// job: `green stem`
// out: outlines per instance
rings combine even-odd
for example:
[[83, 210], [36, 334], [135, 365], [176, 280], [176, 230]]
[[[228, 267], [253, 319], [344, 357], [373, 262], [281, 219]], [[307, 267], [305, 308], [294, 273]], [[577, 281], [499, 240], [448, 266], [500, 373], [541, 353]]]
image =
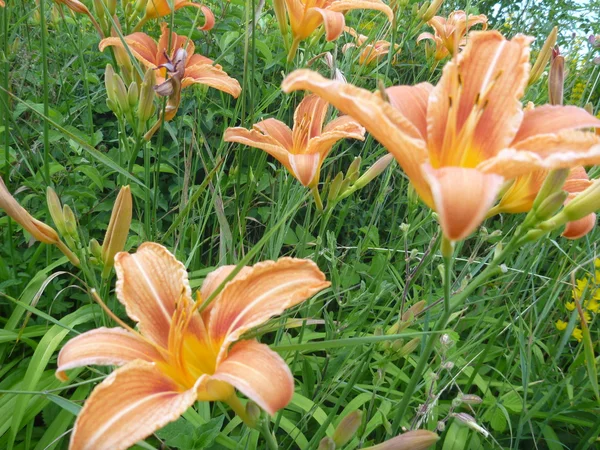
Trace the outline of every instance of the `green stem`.
[[316, 206], [318, 210], [321, 214], [324, 210], [323, 204], [319, 192], [317, 183], [315, 183], [315, 185], [311, 188], [311, 192], [314, 198]]
[[[45, 0], [39, 1], [40, 15], [41, 37], [42, 68], [43, 82], [44, 117], [49, 117], [49, 87], [48, 70], [47, 47], [47, 31], [45, 11]], [[49, 126], [48, 121], [44, 118], [43, 131], [43, 141], [44, 149], [43, 172], [46, 185], [50, 186], [50, 176], [49, 167], [50, 157], [49, 134]]]
[[270, 430], [268, 423], [269, 423], [267, 418], [265, 418], [260, 422], [262, 422], [259, 430], [263, 436], [267, 445], [267, 448], [271, 450], [278, 450], [278, 444], [274, 435]]

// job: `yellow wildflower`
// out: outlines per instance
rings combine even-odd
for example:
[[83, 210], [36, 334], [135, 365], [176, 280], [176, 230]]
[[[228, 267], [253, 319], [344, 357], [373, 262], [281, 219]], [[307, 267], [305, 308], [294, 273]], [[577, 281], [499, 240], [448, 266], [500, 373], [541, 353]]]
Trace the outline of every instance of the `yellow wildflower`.
[[565, 306], [568, 311], [572, 311], [574, 310], [576, 306], [574, 302], [567, 302], [566, 301]]
[[[600, 268], [600, 258], [597, 258], [594, 260], [594, 264], [596, 268]], [[599, 114], [600, 116], [600, 111]]]
[[567, 322], [561, 321], [563, 320], [558, 320], [555, 324], [557, 330], [561, 331], [565, 330], [567, 326]]
[[586, 290], [588, 288], [589, 282], [588, 278], [587, 277], [585, 278], [576, 280], [576, 282], [577, 286], [573, 289], [572, 293], [572, 297], [575, 299], [581, 299], [581, 298], [583, 294]]
[[587, 302], [586, 301], [585, 308], [589, 311], [590, 311], [594, 313], [599, 313], [600, 311], [600, 303], [596, 297], [595, 297]]
[[580, 343], [583, 337], [582, 330], [579, 328], [575, 328], [572, 333], [572, 337], [575, 338]]

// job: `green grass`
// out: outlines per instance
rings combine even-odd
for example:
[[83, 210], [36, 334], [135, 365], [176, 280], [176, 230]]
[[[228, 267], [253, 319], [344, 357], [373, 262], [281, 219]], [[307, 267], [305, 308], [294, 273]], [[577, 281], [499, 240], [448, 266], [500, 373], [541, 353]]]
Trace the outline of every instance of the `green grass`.
[[[254, 332], [286, 360], [294, 376], [297, 392], [289, 406], [273, 417], [270, 426], [281, 449], [315, 449], [349, 412], [363, 410], [363, 423], [346, 449], [368, 447], [410, 428], [439, 429], [438, 449], [594, 449], [599, 445], [600, 409], [590, 377], [598, 364], [598, 319], [594, 315], [589, 325], [594, 354], [570, 336], [578, 316], [564, 307], [571, 300], [572, 280], [594, 276], [598, 229], [578, 241], [567, 241], [555, 233], [510, 253], [501, 269], [486, 275], [501, 242], [505, 247], [524, 215], [495, 217], [457, 247], [452, 272], [445, 275], [436, 216], [419, 201], [395, 161], [377, 180], [320, 214], [309, 192], [263, 151], [221, 141], [227, 126], [249, 126], [267, 116], [289, 122], [303, 94], [284, 95], [279, 88], [283, 76], [323, 51], [331, 51], [349, 82], [367, 88], [438, 80], [442, 68], [425, 59], [424, 48], [415, 44], [417, 34], [427, 30], [412, 12], [417, 3], [409, 0], [393, 32], [382, 16], [360, 10], [347, 14], [348, 23], [374, 39], [393, 39], [403, 47], [395, 65], [390, 58], [371, 68], [358, 66], [356, 53], [341, 54], [347, 36], [328, 44], [322, 36], [301, 43], [301, 56], [289, 64], [270, 1], [254, 23], [251, 1], [213, 2], [217, 25], [209, 34], [195, 30], [196, 10], [185, 8], [168, 19], [180, 35], [191, 35], [198, 52], [215, 60], [244, 87], [238, 99], [198, 86], [185, 89], [178, 115], [158, 132], [150, 143], [137, 143], [131, 128], [118, 120], [105, 104], [104, 67], [113, 62], [110, 51], [98, 52], [98, 37], [86, 16], [57, 15], [54, 3], [42, 0], [39, 10], [26, 2], [10, 1], [0, 12], [0, 172], [10, 191], [37, 218], [52, 225], [45, 201], [46, 186], [52, 186], [77, 217], [78, 251], [85, 256], [90, 238], [102, 241], [119, 186], [130, 183], [134, 199], [133, 221], [126, 249], [133, 251], [145, 240], [167, 245], [188, 268], [193, 289], [198, 289], [207, 273], [215, 267], [291, 256], [315, 260], [332, 283], [330, 288]], [[54, 377], [57, 352], [71, 336], [112, 322], [87, 293], [94, 286], [112, 310], [125, 319], [125, 312], [114, 296], [114, 277], [101, 281], [99, 268], [88, 262], [81, 270], [73, 268], [54, 247], [32, 242], [4, 213], [0, 218], [0, 448], [44, 450], [66, 448], [75, 417], [94, 386], [111, 371], [98, 366], [72, 371], [66, 384]], [[561, 24], [559, 43], [569, 66], [564, 102], [583, 106], [590, 101], [598, 114], [600, 68], [590, 62], [598, 53], [583, 42], [588, 33], [600, 33], [597, 0], [586, 5], [569, 2], [538, 2], [516, 18], [512, 2], [447, 2], [443, 14], [458, 6], [490, 15], [490, 26], [511, 35], [521, 30], [537, 37], [534, 56], [556, 20]], [[224, 403], [197, 403], [183, 418], [144, 441], [143, 448], [191, 448], [267, 448], [261, 433], [245, 426]], [[335, 147], [320, 174], [324, 186], [361, 155], [361, 172], [387, 153], [370, 135], [363, 143], [346, 139]], [[440, 331], [433, 328], [443, 313], [444, 277], [447, 290], [463, 300]], [[428, 306], [401, 332], [388, 331], [403, 312], [421, 300]], [[413, 396], [404, 395], [430, 336], [435, 338]], [[547, 102], [545, 74], [527, 93], [524, 100], [540, 104]], [[453, 418], [452, 412], [467, 412], [489, 433], [488, 437]], [[469, 405], [455, 400], [464, 393], [480, 396], [482, 403]], [[310, 67], [328, 76], [329, 70], [320, 58]], [[476, 290], [467, 287], [478, 275], [487, 279]], [[157, 20], [145, 27], [146, 33], [159, 36]], [[561, 332], [554, 325], [559, 318], [570, 325]]]

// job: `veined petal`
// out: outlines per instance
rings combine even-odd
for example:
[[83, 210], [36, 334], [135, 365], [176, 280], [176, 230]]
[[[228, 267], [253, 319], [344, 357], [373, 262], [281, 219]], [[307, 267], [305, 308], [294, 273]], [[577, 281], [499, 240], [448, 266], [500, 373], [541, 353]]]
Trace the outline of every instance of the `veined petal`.
[[116, 46], [124, 49], [126, 48], [123, 42], [123, 40], [135, 58], [139, 60], [146, 68], [155, 68], [159, 63], [157, 59], [158, 48], [156, 42], [149, 36], [141, 32], [136, 32], [124, 37], [122, 41], [120, 37], [108, 37], [99, 42], [99, 49], [102, 53], [107, 46]]
[[514, 140], [512, 145], [539, 134], [553, 134], [564, 130], [581, 128], [594, 127], [600, 128], [600, 120], [592, 115], [582, 108], [573, 106], [549, 105], [545, 105], [531, 109], [525, 111], [522, 123]]
[[408, 119], [419, 131], [423, 139], [427, 139], [427, 109], [429, 96], [434, 87], [430, 84], [425, 82], [412, 86], [396, 86], [386, 89], [386, 93], [389, 99], [390, 104], [400, 111], [402, 115]]
[[[580, 193], [589, 187], [593, 182], [589, 180], [587, 173], [583, 167], [579, 166], [573, 168], [570, 172], [568, 177], [562, 189], [569, 193], [566, 203], [567, 203], [574, 199]], [[578, 220], [567, 223], [563, 232], [562, 236], [568, 239], [579, 239], [592, 231], [596, 223], [596, 213], [591, 213], [586, 216]]]
[[270, 118], [254, 124], [254, 128], [260, 130], [264, 134], [272, 137], [283, 147], [290, 152], [293, 146], [292, 131], [285, 123], [273, 118]]
[[312, 22], [317, 20], [315, 16], [320, 16], [326, 32], [326, 41], [332, 41], [338, 38], [344, 30], [345, 24], [345, 17], [341, 12], [337, 12], [326, 9], [314, 7], [308, 10], [306, 17], [306, 21]]
[[221, 66], [217, 64], [213, 64], [213, 60], [205, 56], [195, 53], [193, 55], [189, 56], [187, 63], [188, 66], [201, 65], [199, 64], [213, 65], [219, 69], [223, 68]]
[[562, 236], [568, 239], [578, 239], [582, 237], [591, 232], [596, 224], [596, 213], [591, 213], [586, 216], [578, 220], [567, 223], [563, 232], [561, 235]]
[[300, 181], [303, 186], [311, 186], [316, 179], [322, 161], [320, 153], [307, 153], [297, 154], [289, 153], [288, 156], [289, 162], [291, 169], [291, 173]]
[[392, 9], [380, 0], [335, 0], [325, 8], [330, 11], [344, 12], [357, 9], [366, 9], [377, 10], [385, 14], [390, 22], [392, 22], [394, 18], [394, 14]]
[[154, 364], [143, 361], [134, 361], [115, 371], [96, 387], [80, 412], [72, 432], [70, 446], [70, 450], [125, 450], [140, 440], [145, 438], [160, 428], [180, 417], [196, 401], [196, 392], [195, 388], [183, 392], [175, 382], [161, 373]]
[[317, 95], [306, 95], [296, 109], [294, 113], [293, 140], [293, 145], [296, 152], [305, 151], [309, 140], [321, 134], [329, 103]]
[[256, 129], [248, 130], [242, 127], [233, 127], [225, 130], [223, 140], [227, 142], [235, 142], [239, 143], [263, 150], [275, 158], [281, 163], [291, 172], [291, 167], [289, 163], [288, 155], [289, 153], [287, 149], [281, 146], [279, 142], [269, 135], [265, 135]]
[[497, 206], [494, 208], [495, 212], [517, 213], [528, 212], [532, 207], [535, 199], [548, 173], [546, 170], [538, 170], [518, 177], [514, 181], [510, 188], [505, 192]]
[[120, 252], [115, 256], [115, 269], [117, 274], [116, 293], [119, 300], [125, 305], [128, 316], [139, 323], [140, 330], [143, 335], [164, 348], [167, 348], [172, 316], [177, 302], [186, 301], [191, 304], [191, 292], [185, 267], [164, 247], [158, 244], [148, 242], [141, 245], [135, 254]]
[[237, 80], [227, 75], [227, 73], [213, 65], [200, 64], [186, 67], [183, 81], [182, 82], [182, 89], [194, 83], [203, 84], [225, 92], [236, 98], [241, 94], [241, 86]]
[[479, 163], [495, 155], [510, 144], [516, 134], [522, 119], [522, 106], [519, 100], [523, 95], [529, 74], [529, 46], [531, 38], [519, 34], [508, 42], [498, 31], [473, 32], [465, 49], [456, 59], [446, 64], [441, 80], [429, 96], [428, 115], [428, 145], [433, 167], [450, 166], [475, 167]]
[[289, 368], [283, 359], [266, 345], [259, 343], [255, 340], [245, 340], [236, 343], [232, 346], [227, 355], [221, 362], [212, 378], [229, 383], [271, 415], [284, 407], [291, 401], [294, 390], [293, 377]]
[[56, 377], [64, 381], [68, 380], [65, 371], [73, 368], [90, 365], [122, 365], [137, 359], [150, 362], [163, 360], [162, 356], [154, 346], [128, 331], [121, 328], [108, 328], [102, 327], [81, 334], [70, 340], [61, 350], [58, 357]]
[[[231, 273], [235, 269], [236, 265], [225, 265], [209, 273], [204, 280], [200, 291], [200, 295], [203, 301], [209, 298], [212, 294]], [[202, 316], [207, 324], [210, 312], [215, 303], [216, 302], [212, 301], [202, 312]], [[251, 269], [247, 266], [243, 266], [236, 276], [241, 276], [247, 273]]]
[[[348, 116], [342, 116], [331, 122], [327, 127], [328, 131], [324, 131], [320, 136], [314, 138], [309, 141], [307, 153], [320, 155], [321, 163], [330, 151], [333, 145], [339, 140], [348, 138], [363, 141], [364, 139], [365, 129], [357, 122]], [[332, 123], [333, 125], [329, 127]]]
[[216, 299], [208, 325], [210, 336], [213, 343], [222, 343], [220, 361], [229, 344], [237, 339], [248, 330], [265, 322], [272, 317], [295, 305], [304, 301], [316, 293], [330, 285], [314, 262], [308, 260], [289, 258], [285, 257], [275, 261], [265, 261], [252, 266], [243, 276], [238, 276], [223, 289]]
[[315, 72], [308, 70], [297, 70], [286, 77], [282, 84], [282, 89], [286, 92], [304, 89], [315, 93], [344, 113], [350, 115], [366, 128], [389, 152], [393, 154], [410, 179], [422, 199], [431, 206], [431, 198], [428, 186], [423, 177], [420, 167], [427, 159], [427, 149], [418, 129], [397, 110], [379, 96], [368, 91], [354, 86], [325, 78]]
[[600, 137], [593, 133], [571, 130], [567, 130], [556, 134], [537, 135], [519, 142], [512, 148], [504, 149], [495, 157], [480, 164], [477, 169], [487, 173], [497, 173], [508, 179], [517, 177], [535, 170], [548, 170], [560, 168], [567, 168], [582, 165], [582, 166], [600, 164]]
[[452, 241], [459, 241], [467, 237], [479, 226], [494, 203], [504, 180], [503, 177], [493, 174], [485, 174], [475, 169], [456, 167], [446, 167], [435, 169], [428, 165], [424, 165], [423, 170], [429, 182], [435, 205], [435, 209], [439, 216], [440, 225], [446, 238]]

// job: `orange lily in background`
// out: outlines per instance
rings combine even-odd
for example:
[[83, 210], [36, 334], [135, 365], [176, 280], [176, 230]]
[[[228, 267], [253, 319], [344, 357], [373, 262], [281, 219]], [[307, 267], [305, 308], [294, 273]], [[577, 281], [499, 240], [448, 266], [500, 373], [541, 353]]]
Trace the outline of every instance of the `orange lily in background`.
[[438, 61], [448, 56], [456, 54], [458, 50], [466, 45], [466, 35], [472, 27], [478, 24], [483, 24], [483, 30], [487, 30], [487, 16], [482, 14], [478, 15], [468, 15], [462, 10], [452, 12], [447, 18], [439, 16], [435, 16], [426, 23], [434, 28], [434, 34], [427, 32], [420, 34], [417, 39], [417, 44], [422, 40], [429, 39], [433, 41], [435, 45], [435, 50], [434, 57]]
[[[54, 0], [57, 4], [61, 5], [61, 4], [72, 10], [73, 12], [86, 15], [90, 20], [97, 31], [100, 37], [100, 38], [104, 38], [104, 34], [99, 24], [93, 15], [89, 10], [83, 3], [78, 0]], [[3, 2], [1, 6], [4, 6]]]
[[215, 26], [215, 18], [212, 12], [208, 7], [186, 0], [147, 0], [145, 15], [135, 27], [134, 31], [139, 31], [144, 24], [149, 20], [170, 15], [172, 11], [170, 4], [173, 4], [173, 9], [176, 11], [184, 7], [193, 7], [201, 9], [205, 19], [204, 25], [198, 28], [203, 31], [209, 31]]
[[125, 305], [127, 313], [138, 325], [138, 332], [119, 321], [124, 328], [100, 328], [83, 333], [69, 341], [59, 353], [57, 376], [65, 381], [65, 370], [88, 365], [123, 365], [96, 387], [80, 412], [71, 435], [70, 448], [74, 450], [82, 449], [111, 450], [125, 449], [176, 419], [197, 401], [223, 401], [229, 403], [236, 412], [244, 417], [244, 408], [234, 392], [238, 389], [271, 415], [288, 404], [294, 392], [293, 377], [284, 360], [267, 346], [254, 339], [239, 340], [244, 333], [287, 309], [304, 301], [329, 285], [324, 275], [312, 261], [289, 258], [263, 262], [245, 268], [230, 281], [201, 314], [196, 308], [202, 300], [208, 298], [233, 270], [233, 266], [222, 267], [208, 275], [203, 285], [197, 303], [193, 303], [185, 267], [160, 244], [144, 243], [135, 254], [120, 252], [115, 259], [117, 278], [116, 291], [118, 299]]
[[344, 30], [345, 24], [344, 12], [357, 9], [369, 9], [381, 11], [387, 16], [391, 23], [394, 18], [394, 13], [387, 5], [380, 0], [285, 0], [286, 9], [288, 13], [293, 40], [291, 48], [288, 56], [288, 60], [292, 60], [296, 53], [299, 43], [308, 37], [321, 25], [325, 26], [326, 38], [327, 41], [332, 41], [338, 38]]
[[508, 41], [497, 31], [473, 32], [464, 50], [445, 66], [441, 79], [435, 87], [427, 83], [410, 86], [396, 86], [386, 90], [389, 103], [379, 94], [327, 79], [309, 70], [296, 70], [284, 80], [282, 87], [285, 92], [305, 89], [316, 93], [341, 111], [354, 117], [383, 145], [393, 154], [423, 201], [437, 212], [444, 235], [450, 241], [462, 240], [477, 228], [495, 202], [504, 182], [537, 170], [547, 170], [600, 163], [600, 137], [593, 133], [575, 130], [586, 127], [600, 127], [600, 121], [580, 107], [547, 105], [524, 112], [520, 101], [529, 77], [529, 46], [532, 39], [521, 34]]
[[5, 7], [5, 4], [3, 0], [0, 0], [0, 7]]
[[313, 187], [318, 183], [321, 165], [335, 143], [343, 138], [350, 138], [364, 140], [365, 129], [355, 120], [348, 116], [342, 116], [333, 120], [323, 127], [329, 104], [316, 95], [309, 95], [304, 98], [295, 111], [293, 131], [285, 123], [272, 118], [256, 123], [251, 131], [241, 127], [229, 128], [225, 131], [224, 138], [225, 142], [236, 142], [264, 150], [284, 165], [294, 177], [298, 179], [304, 186]]
[[[569, 194], [565, 203], [566, 204], [575, 199], [577, 195], [593, 184], [583, 167], [577, 167], [572, 169], [562, 189], [569, 193]], [[596, 224], [596, 213], [591, 213], [586, 216], [578, 220], [572, 221], [567, 223], [561, 236], [571, 239], [578, 239], [591, 232]]]
[[[383, 40], [369, 41], [369, 37], [358, 33], [357, 31], [349, 27], [345, 27], [344, 31], [352, 35], [355, 39], [356, 43], [348, 43], [343, 46], [342, 51], [345, 54], [350, 48], [358, 47], [360, 52], [359, 59], [359, 64], [364, 65], [369, 65], [380, 61], [389, 53], [391, 46], [390, 42]], [[396, 52], [391, 62], [395, 63], [400, 45], [396, 44], [394, 46], [395, 52]]]

